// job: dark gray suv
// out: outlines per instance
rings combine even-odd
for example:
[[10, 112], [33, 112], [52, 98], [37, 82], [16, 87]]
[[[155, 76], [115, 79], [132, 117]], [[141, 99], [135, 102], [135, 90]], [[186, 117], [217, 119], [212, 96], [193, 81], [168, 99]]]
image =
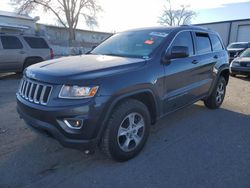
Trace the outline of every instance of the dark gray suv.
[[208, 108], [214, 109], [219, 108], [224, 99], [227, 84], [229, 80], [229, 71], [228, 54], [217, 33], [203, 28], [187, 26], [180, 27], [158, 27], [132, 30], [115, 34], [95, 48], [92, 52], [86, 55], [62, 58], [43, 62], [31, 66], [26, 69], [17, 94], [18, 112], [27, 124], [43, 132], [48, 132], [56, 138], [64, 146], [82, 149], [88, 153], [94, 151], [97, 145], [108, 156], [116, 160], [123, 161], [130, 159], [137, 155], [143, 148], [150, 132], [150, 126], [166, 115], [202, 99]]
[[53, 50], [50, 48], [48, 43], [45, 38], [36, 36], [25, 35], [3, 34], [0, 33], [0, 72], [21, 72], [27, 67], [33, 64], [46, 60], [53, 59], [54, 53], [53, 55]]

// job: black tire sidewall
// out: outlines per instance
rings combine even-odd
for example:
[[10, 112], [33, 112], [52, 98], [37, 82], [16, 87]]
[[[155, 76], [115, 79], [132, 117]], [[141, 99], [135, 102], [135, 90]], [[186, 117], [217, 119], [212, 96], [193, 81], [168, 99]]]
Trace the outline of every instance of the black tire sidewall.
[[[209, 108], [211, 109], [215, 109], [219, 108], [222, 104], [224, 100], [226, 93], [226, 84], [227, 86], [225, 78], [222, 76], [220, 76], [217, 81], [210, 96], [204, 100], [204, 104]], [[218, 86], [221, 82], [223, 82], [224, 88], [224, 94], [221, 102], [219, 104], [216, 99], [217, 94], [217, 90]]]
[[[109, 146], [110, 152], [113, 158], [119, 161], [125, 161], [130, 159], [137, 155], [140, 152], [144, 146], [147, 140], [149, 134], [150, 124], [150, 116], [148, 110], [140, 104], [135, 104], [137, 105], [131, 105], [126, 108], [126, 109], [119, 111], [119, 115], [117, 114], [109, 126], [113, 127], [110, 129], [108, 137], [109, 141]], [[126, 116], [134, 112], [139, 113], [143, 117], [145, 124], [143, 137], [139, 145], [133, 150], [129, 152], [126, 152], [121, 149], [118, 143], [117, 138], [118, 132], [120, 125]]]

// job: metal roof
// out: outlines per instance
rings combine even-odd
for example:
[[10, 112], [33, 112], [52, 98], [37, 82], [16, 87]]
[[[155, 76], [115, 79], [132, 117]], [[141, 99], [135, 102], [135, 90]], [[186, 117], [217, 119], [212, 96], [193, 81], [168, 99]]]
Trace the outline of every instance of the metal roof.
[[17, 18], [27, 20], [35, 21], [36, 20], [31, 17], [27, 15], [24, 15], [11, 12], [3, 11], [0, 10], [0, 16], [5, 17]]
[[3, 29], [13, 30], [22, 31], [30, 29], [30, 27], [19, 25], [8, 24], [4, 23], [0, 23], [0, 31]]
[[222, 21], [214, 22], [206, 23], [192, 24], [195, 26], [200, 26], [204, 25], [217, 24], [228, 23], [235, 22], [246, 21], [250, 21], [250, 17], [249, 19], [244, 19], [230, 20]]

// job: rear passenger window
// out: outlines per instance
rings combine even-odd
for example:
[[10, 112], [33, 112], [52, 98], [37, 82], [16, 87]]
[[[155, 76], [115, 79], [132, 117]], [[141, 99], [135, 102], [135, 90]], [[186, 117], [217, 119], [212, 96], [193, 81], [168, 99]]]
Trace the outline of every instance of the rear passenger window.
[[219, 36], [214, 35], [210, 35], [210, 38], [212, 43], [213, 51], [216, 51], [223, 50], [223, 47], [219, 38], [217, 37]]
[[23, 47], [22, 43], [20, 41], [17, 37], [13, 36], [1, 36], [1, 40], [3, 48], [4, 49], [22, 49]]
[[210, 41], [208, 34], [204, 33], [196, 33], [196, 37], [197, 51], [198, 54], [203, 54], [212, 52], [212, 49]]
[[24, 39], [28, 44], [31, 48], [40, 49], [48, 49], [49, 47], [47, 43], [43, 38], [31, 37], [24, 37]]
[[182, 32], [179, 34], [177, 36], [174, 40], [174, 41], [172, 45], [172, 47], [175, 46], [183, 46], [188, 47], [189, 51], [189, 54], [192, 55], [194, 54], [194, 50], [192, 37], [190, 32], [186, 31], [184, 32]]

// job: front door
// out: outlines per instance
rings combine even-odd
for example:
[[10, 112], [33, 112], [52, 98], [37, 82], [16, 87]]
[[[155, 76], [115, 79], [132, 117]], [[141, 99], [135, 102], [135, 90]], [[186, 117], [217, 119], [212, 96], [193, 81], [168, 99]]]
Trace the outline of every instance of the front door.
[[172, 44], [169, 48], [170, 51], [173, 46], [183, 46], [188, 47], [189, 51], [189, 57], [176, 59], [171, 59], [170, 62], [164, 65], [165, 71], [165, 88], [164, 109], [165, 113], [168, 113], [182, 107], [187, 104], [192, 103], [196, 99], [199, 94], [199, 87], [198, 83], [200, 78], [198, 73], [199, 71], [199, 63], [194, 51], [194, 44], [193, 40], [192, 33], [188, 31], [178, 33]]

